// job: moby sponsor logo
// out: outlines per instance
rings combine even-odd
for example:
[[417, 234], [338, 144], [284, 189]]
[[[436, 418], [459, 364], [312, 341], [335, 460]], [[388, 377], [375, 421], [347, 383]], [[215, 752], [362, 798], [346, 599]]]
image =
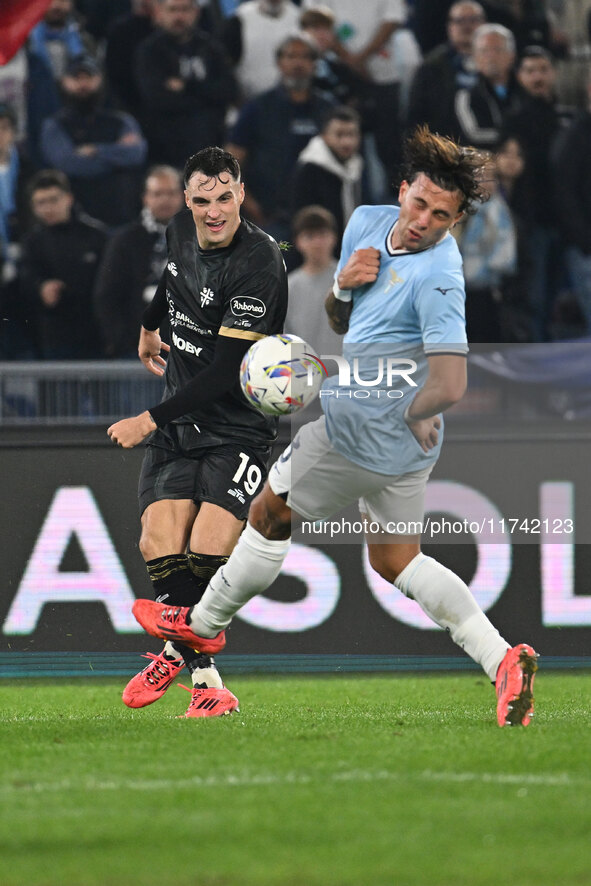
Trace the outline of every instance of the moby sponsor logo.
[[202, 350], [202, 348], [194, 345], [190, 342], [180, 337], [173, 330], [172, 335], [172, 341], [174, 345], [178, 350], [183, 351], [188, 354], [193, 354], [198, 357]]

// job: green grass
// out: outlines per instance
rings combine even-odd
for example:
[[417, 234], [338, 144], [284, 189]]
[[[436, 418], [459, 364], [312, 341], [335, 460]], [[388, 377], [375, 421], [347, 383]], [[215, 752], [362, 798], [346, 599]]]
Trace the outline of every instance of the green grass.
[[157, 705], [133, 712], [120, 703], [121, 680], [0, 682], [0, 883], [4, 886], [418, 886], [497, 886], [512, 882], [525, 886], [574, 886], [591, 883], [590, 674], [542, 673], [536, 685], [537, 714], [530, 728], [497, 728], [493, 689], [478, 675], [242, 678], [230, 681], [241, 701], [242, 713], [205, 720], [176, 720], [190, 698], [174, 686]]

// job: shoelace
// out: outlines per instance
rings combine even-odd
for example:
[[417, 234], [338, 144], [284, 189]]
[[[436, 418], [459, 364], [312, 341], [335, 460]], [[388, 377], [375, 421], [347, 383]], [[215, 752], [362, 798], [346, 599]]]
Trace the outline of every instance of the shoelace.
[[[172, 677], [170, 666], [175, 660], [169, 661], [161, 656], [151, 653], [147, 653], [142, 656], [153, 660], [151, 664], [144, 669], [146, 679], [152, 684], [156, 686], [160, 683]], [[155, 666], [153, 663], [154, 661], [158, 662]], [[178, 661], [181, 662], [180, 658]]]
[[163, 609], [159, 616], [161, 621], [169, 622], [171, 625], [175, 626], [180, 622], [182, 625], [186, 625], [185, 615], [188, 607], [170, 607], [172, 608]]
[[184, 685], [179, 683], [179, 687], [184, 689], [192, 693], [192, 698], [188, 708], [187, 713], [192, 709], [198, 707], [197, 703], [201, 701], [203, 696], [208, 690], [194, 687], [190, 688]]

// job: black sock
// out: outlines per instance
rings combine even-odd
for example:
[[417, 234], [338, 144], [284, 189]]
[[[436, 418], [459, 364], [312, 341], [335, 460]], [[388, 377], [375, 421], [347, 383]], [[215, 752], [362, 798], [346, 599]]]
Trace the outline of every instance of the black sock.
[[[220, 567], [227, 562], [228, 556], [211, 555], [196, 553], [189, 550], [187, 556], [187, 562], [192, 573], [194, 582], [194, 586], [197, 596], [195, 602], [200, 600], [210, 580]], [[192, 655], [188, 656], [182, 655], [191, 675], [196, 669], [209, 667], [215, 662], [209, 655], [191, 650]]]
[[189, 550], [187, 554], [187, 559], [189, 566], [195, 577], [200, 588], [200, 600], [209, 582], [218, 569], [228, 561], [229, 557], [227, 556], [210, 555], [197, 553]]
[[151, 581], [156, 601], [171, 606], [191, 606], [200, 599], [201, 594], [196, 592], [194, 578], [188, 563], [187, 558], [183, 553], [156, 558], [147, 562], [146, 564]]
[[[151, 581], [156, 601], [172, 606], [190, 606], [199, 601], [203, 591], [196, 588], [194, 576], [189, 566], [186, 554], [174, 554], [149, 560], [146, 564]], [[187, 658], [191, 661], [201, 654], [177, 642], [173, 644], [178, 654], [187, 663]]]
[[[205, 555], [189, 552], [189, 555], [179, 554], [169, 555], [151, 560], [146, 563], [156, 600], [170, 606], [191, 606], [199, 602], [210, 579], [221, 565], [228, 561], [228, 556]], [[172, 645], [182, 658], [191, 674], [199, 668], [205, 668], [213, 665], [213, 659], [208, 655], [194, 650], [176, 641]]]

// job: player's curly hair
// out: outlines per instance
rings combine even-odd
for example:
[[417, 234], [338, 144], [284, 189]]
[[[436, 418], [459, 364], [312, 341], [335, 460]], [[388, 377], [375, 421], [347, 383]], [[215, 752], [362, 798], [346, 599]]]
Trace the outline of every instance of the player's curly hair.
[[241, 171], [238, 160], [230, 153], [217, 146], [211, 146], [203, 149], [189, 157], [185, 164], [183, 178], [185, 188], [194, 173], [199, 172], [210, 178], [217, 178], [226, 171], [236, 181], [240, 181]]
[[447, 191], [459, 191], [462, 196], [459, 210], [469, 214], [475, 212], [473, 204], [486, 202], [490, 195], [486, 187], [486, 168], [490, 160], [490, 155], [473, 147], [462, 147], [449, 138], [430, 131], [427, 125], [419, 125], [405, 141], [403, 149], [402, 179], [411, 184], [421, 172], [437, 185]]

